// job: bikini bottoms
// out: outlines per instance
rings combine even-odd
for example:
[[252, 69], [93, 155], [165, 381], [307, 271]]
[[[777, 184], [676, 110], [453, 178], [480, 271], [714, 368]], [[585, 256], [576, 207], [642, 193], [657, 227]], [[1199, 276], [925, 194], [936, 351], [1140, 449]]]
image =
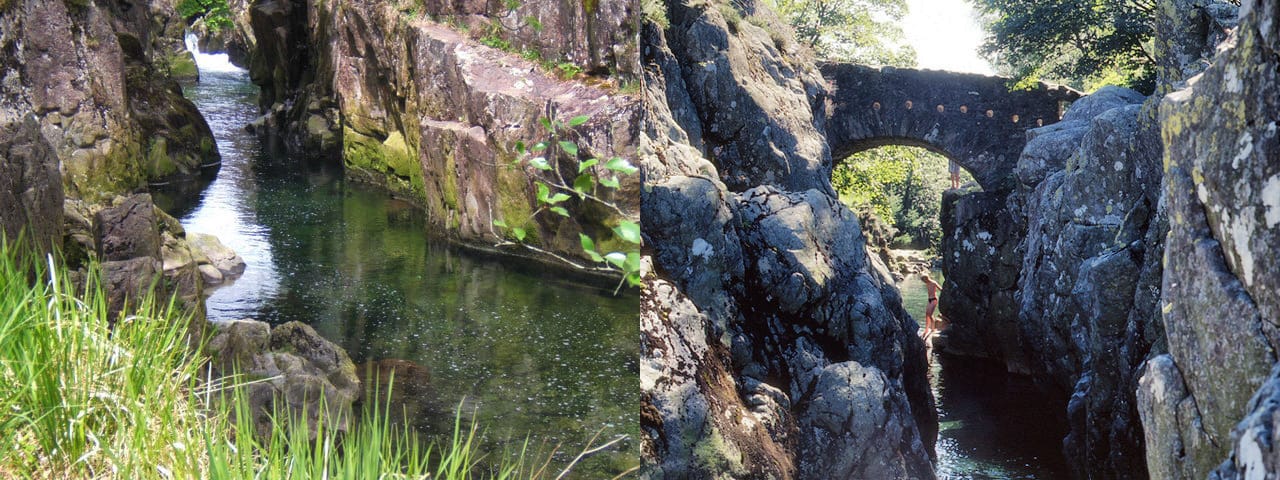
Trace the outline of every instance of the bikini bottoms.
[[937, 301], [937, 298], [935, 297], [930, 297], [929, 300], [929, 302], [933, 302]]

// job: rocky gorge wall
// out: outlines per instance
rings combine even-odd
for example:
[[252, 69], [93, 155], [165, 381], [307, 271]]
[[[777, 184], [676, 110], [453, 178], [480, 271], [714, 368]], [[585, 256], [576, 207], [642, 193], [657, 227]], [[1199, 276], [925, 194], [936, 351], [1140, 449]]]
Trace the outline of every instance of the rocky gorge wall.
[[147, 183], [196, 178], [204, 167], [217, 166], [218, 156], [209, 127], [192, 104], [184, 98], [175, 79], [192, 78], [196, 74], [194, 61], [182, 44], [183, 23], [175, 16], [172, 2], [158, 1], [141, 5], [107, 0], [82, 2], [27, 0], [0, 4], [0, 63], [6, 66], [5, 78], [0, 83], [0, 124], [21, 125], [28, 116], [34, 118], [45, 141], [57, 155], [67, 195], [96, 201], [109, 199], [116, 194], [143, 189]]
[[938, 425], [927, 381], [924, 347], [890, 277], [877, 256], [869, 255], [855, 214], [838, 202], [830, 184], [831, 157], [823, 132], [826, 88], [814, 65], [772, 12], [756, 1], [689, 3], [673, 0], [649, 9], [642, 38], [647, 123], [641, 138], [642, 210], [646, 268], [641, 314], [642, 452], [645, 478], [934, 478], [930, 457]]
[[[944, 266], [949, 282], [941, 298], [941, 308], [954, 322], [940, 350], [954, 354], [1003, 360], [1010, 371], [1031, 374], [1040, 387], [1062, 403], [1070, 431], [1063, 448], [1078, 477], [1087, 478], [1147, 478], [1151, 445], [1142, 438], [1148, 415], [1140, 410], [1139, 379], [1152, 357], [1158, 358], [1175, 339], [1172, 331], [1166, 336], [1167, 310], [1160, 298], [1167, 293], [1165, 238], [1170, 226], [1164, 193], [1168, 180], [1161, 167], [1161, 125], [1155, 113], [1164, 95], [1206, 67], [1208, 57], [1234, 23], [1234, 7], [1218, 2], [1162, 1], [1156, 13], [1156, 56], [1160, 88], [1151, 98], [1124, 89], [1104, 88], [1072, 105], [1060, 123], [1031, 131], [1015, 172], [1019, 186], [1007, 196], [989, 193], [951, 194], [944, 198]], [[1198, 445], [1179, 444], [1179, 455], [1215, 455]], [[1168, 470], [1150, 469], [1152, 478], [1184, 478], [1165, 475]]]
[[[621, 213], [577, 198], [568, 201], [569, 217], [544, 212], [536, 215], [539, 171], [526, 163], [513, 167], [520, 144], [532, 145], [551, 136], [539, 119], [585, 116], [590, 120], [563, 134], [578, 147], [581, 158], [634, 158], [640, 121], [639, 97], [625, 91], [638, 69], [635, 34], [638, 11], [631, 2], [518, 2], [513, 10], [506, 2], [394, 2], [343, 0], [317, 2], [262, 0], [250, 4], [248, 17], [254, 37], [250, 61], [251, 77], [262, 89], [260, 101], [266, 116], [253, 127], [281, 136], [291, 148], [340, 156], [350, 178], [378, 185], [423, 208], [434, 229], [466, 244], [487, 248], [512, 236], [492, 226], [495, 219], [530, 233], [526, 241], [553, 254], [575, 259], [584, 259], [578, 233], [586, 233], [604, 244], [598, 248], [605, 252], [623, 247], [611, 229], [621, 220], [638, 216], [637, 176], [622, 176], [620, 189], [597, 188], [598, 196], [621, 207]], [[577, 167], [570, 158], [558, 158], [560, 168]], [[612, 175], [601, 165], [591, 168], [604, 179]], [[563, 69], [584, 72], [570, 78]]]
[[1280, 241], [1276, 226], [1280, 219], [1280, 143], [1275, 130], [1280, 116], [1280, 77], [1277, 73], [1280, 62], [1280, 12], [1274, 2], [1245, 1], [1240, 4], [1240, 26], [1220, 49], [1205, 73], [1189, 80], [1187, 88], [1168, 94], [1160, 106], [1166, 185], [1164, 196], [1169, 216], [1161, 306], [1168, 345], [1167, 352], [1150, 360], [1140, 379], [1139, 401], [1147, 445], [1147, 463], [1154, 478], [1271, 478], [1280, 473], [1275, 455], [1277, 362], [1280, 310], [1276, 256]]

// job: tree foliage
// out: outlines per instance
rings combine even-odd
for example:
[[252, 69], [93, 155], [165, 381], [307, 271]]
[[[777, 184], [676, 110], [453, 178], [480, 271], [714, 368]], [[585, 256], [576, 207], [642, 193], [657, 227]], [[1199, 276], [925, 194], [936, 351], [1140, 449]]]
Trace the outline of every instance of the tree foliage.
[[1024, 83], [1045, 80], [1088, 90], [1107, 84], [1118, 84], [1149, 93], [1154, 89], [1155, 73], [1152, 52], [1154, 26], [1155, 0], [971, 0], [984, 17], [989, 35], [983, 47], [984, 55], [1007, 74]]
[[[870, 207], [877, 216], [893, 225], [898, 232], [893, 244], [915, 248], [936, 249], [941, 241], [941, 229], [939, 219], [942, 193], [949, 185], [948, 161], [945, 157], [922, 148], [901, 146], [888, 146], [857, 153], [833, 168], [833, 185], [839, 194], [841, 201], [852, 208]], [[962, 170], [962, 182], [972, 181], [972, 177]]]
[[[619, 289], [625, 284], [640, 286], [640, 247], [642, 243], [639, 223], [628, 219], [628, 213], [606, 193], [622, 189], [621, 177], [636, 175], [639, 169], [623, 158], [585, 158], [578, 146], [576, 128], [589, 121], [588, 116], [576, 116], [565, 121], [557, 118], [552, 104], [547, 105], [547, 116], [538, 119], [547, 137], [530, 146], [517, 141], [516, 150], [517, 156], [508, 167], [515, 168], [531, 167], [534, 174], [537, 208], [525, 219], [494, 218], [493, 226], [503, 230], [504, 234], [493, 233], [499, 240], [496, 246], [520, 246], [553, 257], [575, 268], [622, 273]], [[617, 239], [622, 246], [621, 250], [605, 251], [603, 239], [580, 233], [579, 238], [583, 254], [595, 264], [585, 265], [530, 244], [530, 231], [517, 225], [524, 225], [541, 215], [555, 215], [571, 219], [570, 207], [575, 205], [579, 208], [590, 205], [610, 211], [620, 218], [605, 236]]]
[[799, 42], [812, 48], [819, 57], [831, 60], [876, 65], [915, 66], [916, 54], [913, 48], [903, 43], [903, 33], [899, 25], [907, 11], [906, 0], [777, 0], [776, 6], [779, 12], [794, 28]]
[[184, 18], [189, 24], [203, 18], [210, 31], [217, 32], [233, 26], [232, 15], [226, 0], [180, 0], [177, 5], [178, 14]]

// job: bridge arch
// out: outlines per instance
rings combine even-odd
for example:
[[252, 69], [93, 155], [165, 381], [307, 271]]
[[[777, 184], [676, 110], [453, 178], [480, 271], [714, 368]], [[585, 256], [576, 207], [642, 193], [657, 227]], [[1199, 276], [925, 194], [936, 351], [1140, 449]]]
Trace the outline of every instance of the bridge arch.
[[887, 145], [904, 145], [922, 147], [950, 158], [971, 173], [984, 190], [994, 192], [1011, 190], [1015, 185], [1013, 172], [1026, 140], [1026, 130], [1058, 122], [1068, 103], [1080, 97], [1080, 93], [1065, 87], [1040, 84], [1028, 90], [1009, 91], [1009, 79], [972, 74], [887, 67], [877, 68], [851, 64], [825, 63], [819, 68], [832, 89], [825, 130], [834, 160], [840, 161], [857, 152]]

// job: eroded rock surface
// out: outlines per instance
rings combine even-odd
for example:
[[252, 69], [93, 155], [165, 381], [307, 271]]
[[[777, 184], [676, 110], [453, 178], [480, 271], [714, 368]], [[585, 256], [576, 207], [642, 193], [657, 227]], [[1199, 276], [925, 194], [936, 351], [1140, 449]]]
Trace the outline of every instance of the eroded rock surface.
[[670, 29], [648, 21], [643, 34], [648, 125], [641, 140], [643, 225], [648, 269], [642, 297], [642, 450], [645, 478], [933, 478], [930, 453], [938, 428], [925, 375], [927, 364], [914, 321], [904, 312], [892, 279], [877, 255], [869, 255], [856, 215], [834, 197], [829, 178], [831, 160], [823, 133], [825, 88], [817, 71], [788, 36], [769, 33], [788, 29], [764, 6], [752, 1], [693, 6], [674, 1], [666, 5]]

